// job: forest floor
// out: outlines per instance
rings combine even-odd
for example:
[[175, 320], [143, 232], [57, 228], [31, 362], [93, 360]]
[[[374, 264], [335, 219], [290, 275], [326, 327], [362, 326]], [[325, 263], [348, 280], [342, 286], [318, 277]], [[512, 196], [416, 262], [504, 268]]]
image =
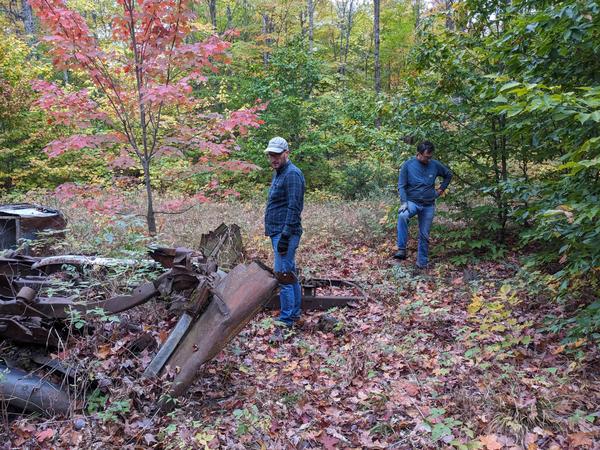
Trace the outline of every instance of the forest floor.
[[[387, 218], [384, 202], [309, 204], [304, 213], [305, 231], [297, 259], [304, 276], [336, 277], [356, 280], [367, 290], [369, 300], [348, 308], [306, 313], [299, 328], [288, 334], [283, 342], [270, 342], [276, 313], [262, 312], [212, 361], [205, 365], [188, 395], [172, 413], [158, 416], [153, 409], [160, 383], [138, 382], [150, 354], [134, 355], [122, 349], [137, 335], [115, 323], [105, 322], [102, 334], [79, 339], [69, 350], [67, 355], [93, 367], [97, 377], [108, 380], [101, 394], [71, 419], [20, 418], [3, 420], [7, 442], [1, 448], [241, 448], [274, 449], [399, 448], [439, 448], [528, 449], [600, 448], [600, 378], [598, 349], [583, 339], [564, 346], [560, 330], [549, 330], [548, 317], [564, 317], [569, 307], [549, 300], [542, 289], [522, 274], [516, 254], [495, 262], [481, 259], [465, 266], [454, 266], [442, 252], [435, 253], [428, 273], [414, 271], [415, 243], [413, 239], [408, 260], [394, 265], [389, 258], [394, 250], [394, 231]], [[262, 207], [251, 204], [234, 203], [202, 206], [180, 216], [161, 218], [162, 242], [194, 247], [203, 233], [221, 223], [238, 223], [243, 229], [247, 257], [271, 261], [270, 243], [262, 234]], [[65, 207], [72, 227], [64, 251], [85, 251], [88, 246], [114, 251], [132, 244], [132, 229], [123, 224], [120, 235], [113, 222], [110, 239], [106, 237], [107, 223], [93, 225], [83, 212]], [[128, 316], [128, 320], [138, 322], [160, 342], [175, 322], [157, 301]], [[435, 248], [443, 234], [443, 225], [430, 244]]]

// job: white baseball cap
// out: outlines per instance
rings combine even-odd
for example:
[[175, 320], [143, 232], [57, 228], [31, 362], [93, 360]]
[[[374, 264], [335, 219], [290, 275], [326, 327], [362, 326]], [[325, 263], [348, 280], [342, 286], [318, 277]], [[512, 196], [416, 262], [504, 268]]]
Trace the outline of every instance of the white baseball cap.
[[284, 152], [290, 150], [287, 142], [284, 138], [280, 137], [273, 137], [269, 142], [267, 147], [264, 151], [264, 153], [275, 153], [280, 154]]

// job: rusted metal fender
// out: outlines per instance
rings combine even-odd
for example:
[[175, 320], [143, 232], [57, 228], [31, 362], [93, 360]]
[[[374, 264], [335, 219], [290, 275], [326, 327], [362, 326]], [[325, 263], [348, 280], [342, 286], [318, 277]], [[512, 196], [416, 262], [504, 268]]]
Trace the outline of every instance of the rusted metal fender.
[[71, 403], [68, 393], [64, 391], [57, 385], [30, 374], [22, 370], [14, 368], [10, 368], [0, 363], [0, 401], [5, 403], [24, 412], [37, 412], [46, 414], [51, 416], [56, 414], [65, 415], [69, 414]]
[[[177, 368], [177, 374], [166, 398], [178, 397], [185, 393], [194, 380], [198, 369], [206, 362], [214, 357], [254, 317], [271, 295], [278, 283], [270, 271], [260, 264], [254, 262], [248, 265], [241, 264], [237, 266], [223, 278], [213, 290], [212, 300], [205, 311], [193, 325], [167, 363], [171, 368]], [[161, 409], [168, 409], [173, 406], [171, 401], [163, 400], [161, 404]]]

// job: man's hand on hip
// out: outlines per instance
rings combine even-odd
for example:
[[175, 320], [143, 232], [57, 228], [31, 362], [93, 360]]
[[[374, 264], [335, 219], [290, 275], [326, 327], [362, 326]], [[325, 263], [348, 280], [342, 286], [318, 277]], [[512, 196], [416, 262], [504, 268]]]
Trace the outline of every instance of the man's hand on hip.
[[399, 210], [400, 213], [402, 213], [408, 210], [408, 203], [406, 202], [402, 203], [401, 204]]
[[445, 191], [441, 188], [437, 188], [439, 189], [436, 189], [436, 191], [438, 195], [438, 196], [442, 196], [443, 195]]
[[277, 246], [277, 252], [283, 255], [287, 254], [289, 243], [290, 236], [285, 234], [282, 234], [279, 240]]

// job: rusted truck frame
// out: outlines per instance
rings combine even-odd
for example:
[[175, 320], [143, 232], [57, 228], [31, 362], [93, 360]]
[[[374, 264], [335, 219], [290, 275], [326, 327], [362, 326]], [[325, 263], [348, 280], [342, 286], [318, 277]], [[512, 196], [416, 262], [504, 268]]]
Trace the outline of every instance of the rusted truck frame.
[[[151, 249], [150, 256], [168, 270], [154, 280], [141, 284], [128, 295], [122, 295], [95, 302], [81, 302], [77, 296], [43, 297], [38, 294], [52, 282], [49, 275], [59, 270], [63, 264], [79, 267], [89, 265], [111, 266], [119, 261], [73, 255], [45, 258], [18, 256], [0, 259], [0, 336], [18, 342], [32, 343], [52, 347], [67, 343], [65, 320], [75, 311], [84, 316], [100, 307], [109, 314], [116, 314], [138, 306], [159, 295], [186, 298], [183, 310], [177, 323], [144, 372], [145, 377], [158, 377], [170, 366], [176, 377], [166, 390], [160, 405], [163, 409], [170, 409], [174, 403], [164, 400], [179, 397], [185, 393], [193, 382], [200, 367], [220, 352], [263, 307], [278, 308], [279, 302], [276, 293], [278, 282], [272, 270], [257, 261], [247, 264], [238, 264], [228, 274], [218, 269], [216, 260], [191, 249], [181, 247]], [[12, 371], [13, 375], [0, 379], [0, 395], [20, 408], [51, 413], [68, 413], [64, 392], [57, 397], [54, 392], [55, 386], [43, 380], [25, 379], [20, 372]], [[314, 279], [303, 281], [303, 308], [308, 309], [324, 309], [357, 301], [364, 297], [364, 292], [354, 283], [344, 280]], [[23, 392], [37, 384], [39, 392], [56, 399], [49, 403], [49, 399], [32, 402], [23, 402], [23, 395], [14, 395], [16, 391]], [[361, 293], [359, 296], [319, 296], [316, 291], [333, 287]], [[210, 252], [213, 256], [225, 239], [211, 233], [210, 242], [216, 243]], [[123, 264], [132, 264], [136, 261], [122, 261]]]

